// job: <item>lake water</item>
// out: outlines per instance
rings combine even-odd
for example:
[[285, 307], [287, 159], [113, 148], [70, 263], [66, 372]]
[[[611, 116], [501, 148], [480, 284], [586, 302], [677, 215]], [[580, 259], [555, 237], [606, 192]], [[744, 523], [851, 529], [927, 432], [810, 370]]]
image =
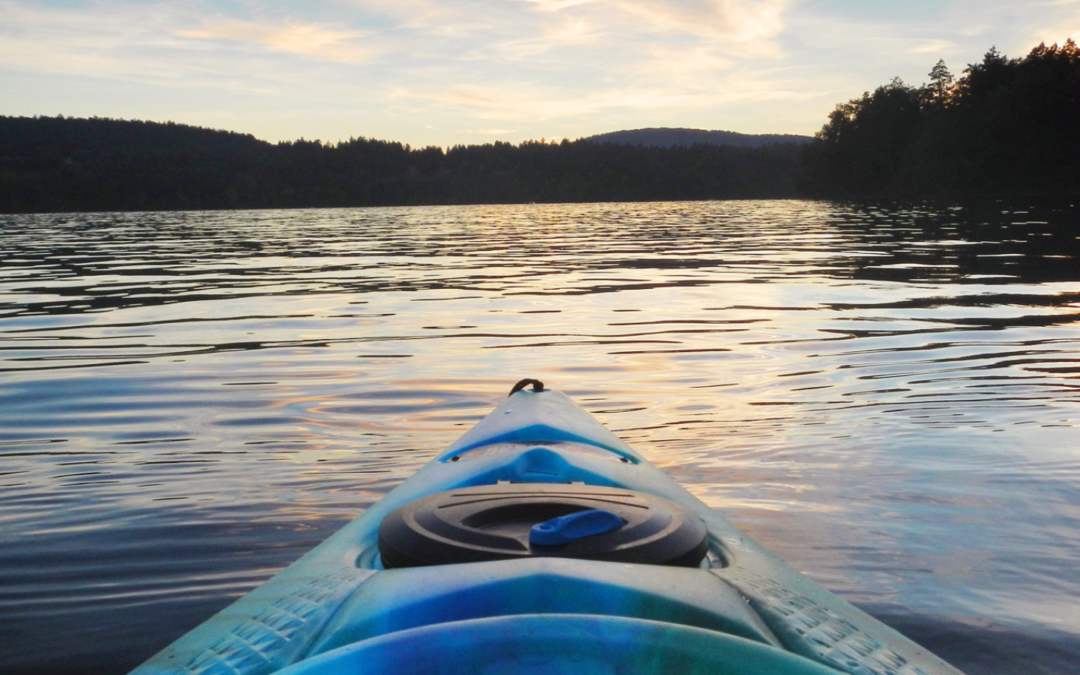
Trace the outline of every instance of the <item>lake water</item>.
[[500, 401], [518, 378], [535, 377], [567, 393], [631, 445], [796, 568], [973, 674], [1075, 673], [1080, 647], [1080, 214], [1071, 203], [894, 204], [753, 201], [20, 216], [0, 216], [0, 671], [7, 673], [124, 673], [324, 539], [435, 455]]

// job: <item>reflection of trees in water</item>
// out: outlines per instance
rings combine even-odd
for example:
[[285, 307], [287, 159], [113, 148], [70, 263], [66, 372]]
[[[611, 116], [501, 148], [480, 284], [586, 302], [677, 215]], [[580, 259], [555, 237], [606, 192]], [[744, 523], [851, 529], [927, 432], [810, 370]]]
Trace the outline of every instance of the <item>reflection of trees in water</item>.
[[1009, 59], [992, 48], [980, 63], [967, 66], [960, 78], [955, 80], [942, 60], [929, 72], [930, 84], [912, 88], [898, 79], [857, 99], [838, 105], [804, 156], [804, 185], [812, 195], [854, 195], [1017, 194], [1075, 194], [1080, 192], [1080, 165], [1075, 156], [1080, 144], [1080, 48], [1070, 38], [1062, 47], [1039, 45], [1023, 58]]
[[969, 200], [961, 207], [939, 208], [931, 206], [896, 207], [851, 203], [852, 217], [845, 219], [843, 231], [853, 242], [862, 241], [874, 255], [853, 257], [850, 262], [854, 277], [905, 282], [924, 280], [990, 284], [1041, 283], [1078, 280], [1080, 214], [1071, 204], [1072, 200], [1043, 197], [1023, 201]]

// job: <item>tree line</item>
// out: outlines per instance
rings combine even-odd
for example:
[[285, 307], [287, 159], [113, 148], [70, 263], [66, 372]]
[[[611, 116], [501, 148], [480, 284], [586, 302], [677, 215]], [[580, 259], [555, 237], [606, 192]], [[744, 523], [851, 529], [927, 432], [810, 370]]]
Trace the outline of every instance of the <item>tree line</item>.
[[700, 145], [663, 148], [581, 141], [554, 143], [534, 142], [417, 148], [395, 142], [360, 138], [334, 144], [303, 140], [271, 144], [247, 135], [174, 124], [92, 118], [86, 119], [0, 117], [0, 213], [34, 212], [319, 207], [491, 203], [668, 200], [795, 197], [798, 148], [794, 143], [755, 148]]
[[415, 148], [395, 142], [360, 138], [334, 144], [303, 140], [271, 144], [244, 134], [174, 124], [94, 118], [0, 117], [0, 213], [38, 212], [318, 207], [490, 203], [677, 200], [810, 197], [915, 197], [1026, 194], [1080, 194], [1080, 62], [1080, 50], [1070, 38], [1062, 47], [1041, 45], [1022, 58], [1010, 59], [991, 48], [981, 63], [969, 65], [957, 79], [940, 60], [929, 75], [930, 83], [914, 88], [898, 79], [837, 107], [812, 142], [743, 147], [697, 144], [673, 147], [652, 147], [585, 140]]
[[1080, 194], [1080, 49], [1071, 38], [1062, 46], [1041, 44], [1023, 58], [1008, 58], [991, 47], [980, 63], [970, 65], [956, 79], [942, 60], [929, 73], [930, 82], [915, 88], [898, 79], [836, 107], [804, 155], [800, 178], [801, 187], [809, 196], [914, 196]]

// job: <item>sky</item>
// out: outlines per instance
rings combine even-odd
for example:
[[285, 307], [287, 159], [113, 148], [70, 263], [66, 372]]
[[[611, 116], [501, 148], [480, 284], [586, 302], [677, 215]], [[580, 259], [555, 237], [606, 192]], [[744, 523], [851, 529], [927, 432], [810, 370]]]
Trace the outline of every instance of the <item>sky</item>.
[[755, 133], [814, 134], [835, 106], [898, 77], [919, 86], [939, 58], [957, 75], [993, 46], [1009, 57], [1022, 56], [1038, 43], [1080, 39], [1080, 0], [307, 0], [250, 1], [246, 0], [0, 0], [0, 115], [99, 117], [168, 121], [243, 132], [270, 141], [304, 139], [334, 142], [359, 137], [399, 141], [416, 147], [582, 137], [621, 129], [683, 127]]

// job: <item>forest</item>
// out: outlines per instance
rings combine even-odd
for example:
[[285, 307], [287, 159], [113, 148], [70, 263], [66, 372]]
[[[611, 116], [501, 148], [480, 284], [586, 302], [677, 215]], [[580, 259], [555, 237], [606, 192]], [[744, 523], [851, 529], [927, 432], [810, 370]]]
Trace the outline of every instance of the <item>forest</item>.
[[970, 65], [956, 79], [942, 60], [929, 73], [930, 82], [916, 88], [898, 79], [836, 107], [814, 142], [805, 148], [799, 181], [801, 190], [810, 197], [918, 197], [1034, 195], [1080, 195], [1080, 49], [1071, 38], [1062, 46], [1041, 44], [1024, 57], [1010, 59], [991, 48], [980, 63]]
[[1023, 58], [1008, 58], [992, 48], [978, 64], [970, 65], [956, 78], [941, 60], [929, 73], [930, 82], [915, 88], [898, 79], [836, 107], [813, 141], [744, 146], [697, 143], [669, 147], [607, 142], [600, 138], [555, 143], [535, 142], [415, 148], [396, 142], [359, 138], [334, 144], [303, 140], [272, 144], [244, 134], [174, 124], [99, 118], [0, 117], [0, 213], [368, 206], [442, 204], [789, 198], [933, 197], [1080, 194], [1080, 50], [1070, 38], [1062, 47], [1039, 45]]
[[413, 148], [400, 143], [360, 138], [333, 144], [302, 140], [272, 144], [241, 134], [172, 124], [104, 119], [24, 118], [0, 117], [0, 213], [36, 212], [319, 207], [491, 203], [674, 200], [795, 197], [799, 153], [795, 143], [752, 148], [700, 144], [665, 148], [582, 141], [556, 143], [528, 142], [517, 145], [502, 142], [471, 146]]

